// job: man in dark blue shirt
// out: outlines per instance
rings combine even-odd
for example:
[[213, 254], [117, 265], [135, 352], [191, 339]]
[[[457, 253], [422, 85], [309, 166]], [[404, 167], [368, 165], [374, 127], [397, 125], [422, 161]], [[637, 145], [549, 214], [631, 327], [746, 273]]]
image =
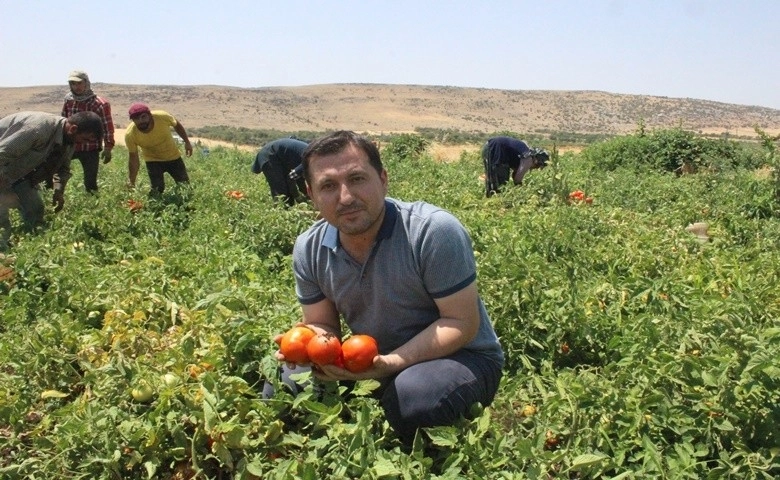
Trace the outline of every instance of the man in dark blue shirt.
[[502, 186], [508, 182], [510, 177], [510, 169], [512, 172], [511, 177], [515, 185], [520, 185], [527, 172], [533, 169], [544, 168], [549, 158], [549, 154], [544, 150], [537, 148], [530, 148], [526, 142], [510, 137], [500, 136], [491, 138], [487, 141], [482, 150], [482, 155], [485, 172], [485, 180], [486, 196], [489, 197], [498, 192]]
[[258, 152], [252, 166], [252, 172], [256, 174], [263, 173], [269, 185], [272, 197], [282, 197], [287, 205], [291, 206], [306, 197], [306, 186], [305, 181], [300, 171], [302, 164], [302, 155], [308, 144], [301, 140], [291, 137], [277, 139], [268, 143]]

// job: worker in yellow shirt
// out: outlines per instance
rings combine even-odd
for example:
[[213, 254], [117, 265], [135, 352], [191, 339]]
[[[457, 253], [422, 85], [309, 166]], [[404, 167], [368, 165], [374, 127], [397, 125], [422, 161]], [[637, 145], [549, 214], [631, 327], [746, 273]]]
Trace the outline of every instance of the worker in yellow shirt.
[[191, 156], [193, 150], [186, 131], [180, 122], [172, 115], [167, 112], [160, 110], [151, 111], [148, 106], [142, 103], [133, 103], [129, 110], [129, 117], [132, 122], [125, 133], [125, 141], [129, 156], [129, 167], [128, 186], [135, 187], [139, 166], [139, 149], [144, 158], [151, 185], [150, 195], [163, 193], [165, 187], [164, 176], [166, 172], [178, 183], [189, 183], [189, 177], [178, 146], [171, 132], [172, 127], [183, 141], [186, 155]]

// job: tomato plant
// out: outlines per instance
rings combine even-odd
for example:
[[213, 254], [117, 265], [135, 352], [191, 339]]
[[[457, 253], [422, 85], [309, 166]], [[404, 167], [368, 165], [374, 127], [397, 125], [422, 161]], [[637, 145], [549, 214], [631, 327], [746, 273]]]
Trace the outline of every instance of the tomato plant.
[[318, 365], [328, 365], [341, 363], [342, 351], [341, 341], [334, 335], [329, 332], [324, 334], [318, 334], [309, 341], [306, 347], [307, 355], [310, 361]]
[[142, 381], [132, 388], [131, 393], [132, 398], [136, 401], [142, 403], [147, 402], [151, 400], [154, 394], [154, 390], [151, 385], [144, 381]]
[[[267, 340], [295, 323], [300, 313], [290, 261], [294, 240], [317, 216], [309, 203], [287, 208], [271, 205], [268, 183], [245, 173], [253, 153], [219, 149], [188, 164], [193, 188], [172, 185], [160, 198], [145, 197], [139, 214], [128, 213], [128, 200], [139, 193], [125, 190], [126, 152], [117, 146], [114, 161], [101, 167], [101, 194], [98, 199], [74, 185], [63, 213], [52, 216], [48, 227], [32, 235], [14, 230], [11, 256], [0, 259], [9, 278], [0, 275], [0, 478], [61, 478], [64, 471], [95, 479], [176, 478], [187, 464], [202, 478], [506, 478], [511, 475], [564, 478], [736, 478], [753, 480], [778, 478], [777, 372], [780, 367], [780, 297], [774, 265], [780, 265], [780, 224], [773, 180], [753, 170], [735, 169], [680, 176], [615, 168], [607, 175], [601, 157], [566, 153], [554, 169], [534, 171], [523, 188], [510, 188], [487, 201], [476, 179], [483, 169], [479, 153], [451, 163], [432, 161], [424, 151], [413, 162], [389, 154], [385, 165], [393, 174], [393, 196], [402, 199], [422, 198], [451, 210], [471, 233], [479, 275], [479, 292], [506, 353], [505, 373], [493, 404], [476, 408], [460, 424], [421, 430], [422, 448], [402, 451], [372, 393], [373, 380], [357, 382], [348, 395], [334, 382], [268, 401], [262, 395], [263, 381], [278, 374], [277, 345]], [[571, 208], [567, 195], [576, 188], [598, 194], [598, 208]], [[708, 222], [712, 242], [700, 243], [683, 228], [696, 221]], [[147, 381], [153, 393], [144, 403], [133, 398], [133, 389], [146, 396], [139, 382]], [[240, 202], [225, 195], [228, 189], [246, 194]]]
[[283, 336], [280, 343], [280, 350], [286, 361], [299, 364], [309, 362], [309, 358], [307, 352], [307, 345], [316, 335], [314, 331], [304, 326], [295, 326], [287, 331]]
[[346, 369], [354, 373], [358, 373], [366, 370], [372, 366], [374, 358], [378, 355], [378, 348], [376, 340], [372, 336], [359, 334], [351, 336], [344, 341], [342, 345], [342, 351], [344, 366]]

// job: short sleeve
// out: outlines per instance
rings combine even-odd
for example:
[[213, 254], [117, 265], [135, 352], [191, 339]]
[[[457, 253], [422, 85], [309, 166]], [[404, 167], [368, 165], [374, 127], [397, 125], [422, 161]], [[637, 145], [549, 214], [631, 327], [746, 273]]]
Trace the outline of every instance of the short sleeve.
[[417, 243], [420, 247], [421, 271], [422, 277], [427, 289], [433, 298], [440, 298], [451, 295], [471, 284], [476, 278], [476, 265], [471, 240], [464, 226], [451, 214], [444, 210], [438, 210], [430, 215], [424, 227], [420, 231], [420, 237]]
[[296, 295], [300, 303], [305, 304], [313, 304], [325, 298], [324, 294], [317, 281], [314, 263], [316, 260], [312, 238], [301, 234], [296, 240], [293, 250], [293, 272], [295, 280], [295, 285]]

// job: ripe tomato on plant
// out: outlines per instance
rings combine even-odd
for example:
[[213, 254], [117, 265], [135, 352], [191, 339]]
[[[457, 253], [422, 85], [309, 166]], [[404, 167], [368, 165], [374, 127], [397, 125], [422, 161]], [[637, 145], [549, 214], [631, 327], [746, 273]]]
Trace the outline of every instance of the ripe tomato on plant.
[[569, 199], [572, 200], [576, 201], [580, 201], [584, 200], [585, 196], [585, 193], [581, 190], [574, 190], [576, 191], [572, 191], [569, 195]]
[[561, 438], [553, 432], [548, 430], [546, 433], [545, 437], [544, 450], [553, 450], [558, 448]]
[[373, 363], [373, 359], [378, 355], [378, 346], [376, 340], [372, 337], [368, 335], [353, 335], [343, 342], [342, 347], [342, 352], [344, 367], [351, 372], [356, 373], [362, 372], [370, 368]]
[[230, 190], [226, 191], [226, 196], [227, 196], [234, 199], [239, 200], [243, 199], [245, 196], [243, 192], [239, 190]]
[[203, 373], [203, 368], [198, 365], [194, 364], [191, 364], [187, 365], [186, 369], [188, 373], [191, 378], [196, 379]]
[[342, 348], [340, 340], [336, 336], [331, 333], [326, 333], [317, 335], [307, 343], [306, 351], [310, 361], [318, 365], [327, 365], [336, 364], [342, 355]]
[[285, 361], [298, 364], [310, 362], [306, 349], [309, 342], [316, 335], [314, 331], [304, 326], [295, 326], [286, 332], [283, 336], [280, 343], [280, 351], [285, 358]]
[[128, 206], [131, 213], [135, 213], [139, 211], [143, 208], [143, 204], [141, 202], [130, 199], [128, 202]]

